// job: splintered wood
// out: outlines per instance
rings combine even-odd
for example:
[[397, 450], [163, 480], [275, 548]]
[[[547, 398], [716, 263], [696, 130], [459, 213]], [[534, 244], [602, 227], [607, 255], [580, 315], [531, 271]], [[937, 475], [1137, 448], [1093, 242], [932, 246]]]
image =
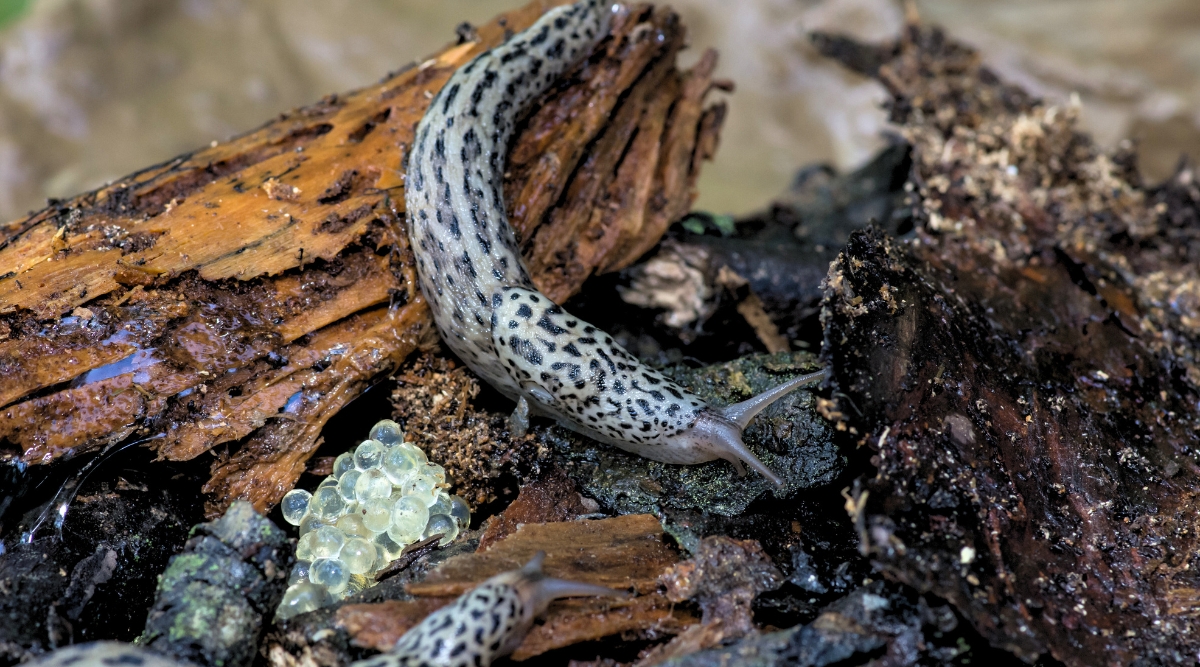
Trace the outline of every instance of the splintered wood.
[[[133, 437], [145, 437], [163, 459], [186, 460], [214, 450], [209, 512], [216, 515], [234, 498], [246, 498], [265, 511], [295, 484], [330, 417], [435, 334], [415, 281], [404, 222], [403, 156], [428, 102], [456, 68], [525, 27], [557, 2], [536, 1], [478, 28], [476, 36], [366, 88], [285, 114], [254, 132], [144, 170], [0, 228], [0, 453], [41, 464]], [[539, 102], [512, 146], [505, 189], [513, 223], [538, 287], [559, 302], [577, 291], [589, 275], [626, 266], [656, 243], [668, 225], [689, 209], [701, 161], [713, 155], [725, 109], [720, 103], [705, 108], [716, 54], [707, 52], [689, 73], [673, 66], [685, 34], [675, 13], [643, 4], [624, 11], [590, 59]]]

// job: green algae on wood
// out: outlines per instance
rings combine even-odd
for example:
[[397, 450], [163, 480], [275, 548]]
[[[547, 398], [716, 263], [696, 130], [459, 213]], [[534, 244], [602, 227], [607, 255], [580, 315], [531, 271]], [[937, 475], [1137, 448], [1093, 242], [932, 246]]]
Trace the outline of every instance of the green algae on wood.
[[206, 667], [249, 667], [257, 653], [258, 640], [265, 622], [273, 614], [286, 587], [286, 574], [293, 558], [291, 545], [285, 533], [267, 519], [257, 514], [250, 503], [238, 501], [233, 503], [221, 519], [195, 526], [183, 553], [173, 557], [160, 579], [154, 604], [149, 613], [145, 631], [137, 642], [155, 651]]

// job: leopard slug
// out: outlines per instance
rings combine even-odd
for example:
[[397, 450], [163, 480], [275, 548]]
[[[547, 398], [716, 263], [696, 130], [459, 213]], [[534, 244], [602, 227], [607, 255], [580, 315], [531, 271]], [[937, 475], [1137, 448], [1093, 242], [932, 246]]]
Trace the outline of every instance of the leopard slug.
[[416, 129], [414, 143], [407, 159], [406, 196], [407, 219], [421, 287], [443, 340], [471, 369], [517, 404], [512, 423], [519, 434], [527, 427], [529, 414], [547, 416], [584, 435], [653, 460], [675, 464], [693, 464], [723, 458], [744, 475], [743, 461], [779, 487], [783, 482], [745, 446], [740, 436], [751, 419], [761, 410], [796, 387], [823, 379], [824, 371], [801, 376], [747, 401], [722, 408], [713, 407], [629, 354], [605, 332], [569, 314], [536, 289], [524, 264], [502, 200], [504, 158], [518, 115], [565, 72], [585, 58], [607, 34], [616, 6], [597, 0], [585, 0], [550, 10], [531, 26], [457, 70], [437, 94]]
[[498, 658], [509, 654], [519, 646], [535, 620], [557, 598], [581, 596], [603, 596], [626, 597], [629, 593], [594, 585], [545, 577], [541, 569], [545, 552], [540, 552], [521, 569], [499, 574], [485, 581], [450, 604], [435, 611], [403, 635], [390, 652], [354, 663], [350, 667], [405, 667], [409, 665], [424, 665], [440, 667], [485, 667]]

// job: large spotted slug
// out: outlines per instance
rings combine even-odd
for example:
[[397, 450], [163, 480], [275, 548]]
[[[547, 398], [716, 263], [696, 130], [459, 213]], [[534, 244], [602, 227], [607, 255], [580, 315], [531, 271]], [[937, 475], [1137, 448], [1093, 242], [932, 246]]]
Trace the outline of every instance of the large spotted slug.
[[545, 577], [541, 568], [545, 553], [540, 551], [529, 563], [520, 569], [500, 574], [488, 579], [447, 606], [435, 611], [401, 637], [392, 650], [387, 653], [354, 663], [350, 667], [400, 667], [423, 665], [442, 667], [485, 667], [493, 661], [514, 651], [527, 634], [536, 618], [557, 598], [601, 595], [623, 597], [628, 593], [589, 584]]
[[518, 402], [512, 423], [522, 433], [531, 413], [555, 418], [560, 424], [597, 440], [663, 463], [690, 464], [725, 458], [743, 475], [742, 461], [779, 486], [782, 481], [743, 444], [741, 433], [756, 413], [795, 388], [824, 378], [823, 371], [800, 377], [739, 404], [716, 409], [629, 354], [606, 333], [564, 311], [535, 288], [523, 263], [502, 199], [503, 160], [518, 114], [567, 70], [587, 56], [607, 33], [615, 6], [596, 0], [584, 0], [551, 10], [529, 28], [458, 69], [437, 94], [416, 129], [414, 144], [408, 156], [406, 188], [407, 218], [421, 286], [443, 340], [472, 369], [501, 392]]

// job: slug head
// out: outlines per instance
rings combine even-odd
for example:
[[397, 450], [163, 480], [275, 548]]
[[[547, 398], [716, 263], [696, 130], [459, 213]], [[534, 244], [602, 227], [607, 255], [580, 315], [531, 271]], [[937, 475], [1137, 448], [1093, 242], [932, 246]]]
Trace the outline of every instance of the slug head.
[[528, 610], [531, 610], [533, 618], [544, 612], [551, 602], [560, 598], [590, 596], [628, 597], [630, 593], [596, 585], [548, 577], [541, 569], [546, 555], [544, 551], [540, 551], [521, 569], [506, 574], [513, 575], [510, 585], [517, 589]]
[[746, 474], [744, 463], [759, 473], [777, 487], [782, 487], [783, 481], [748, 449], [742, 439], [743, 428], [717, 410], [705, 409], [693, 425], [678, 436], [683, 446], [691, 451], [706, 455], [699, 460], [708, 460], [719, 458], [729, 461], [742, 477]]
[[704, 410], [695, 423], [680, 436], [684, 446], [692, 451], [708, 454], [713, 458], [721, 458], [731, 462], [740, 475], [745, 475], [744, 463], [759, 473], [777, 487], [783, 487], [783, 481], [747, 448], [742, 439], [742, 433], [751, 420], [764, 409], [799, 387], [816, 383], [828, 376], [828, 369], [795, 378], [749, 399], [723, 408]]

